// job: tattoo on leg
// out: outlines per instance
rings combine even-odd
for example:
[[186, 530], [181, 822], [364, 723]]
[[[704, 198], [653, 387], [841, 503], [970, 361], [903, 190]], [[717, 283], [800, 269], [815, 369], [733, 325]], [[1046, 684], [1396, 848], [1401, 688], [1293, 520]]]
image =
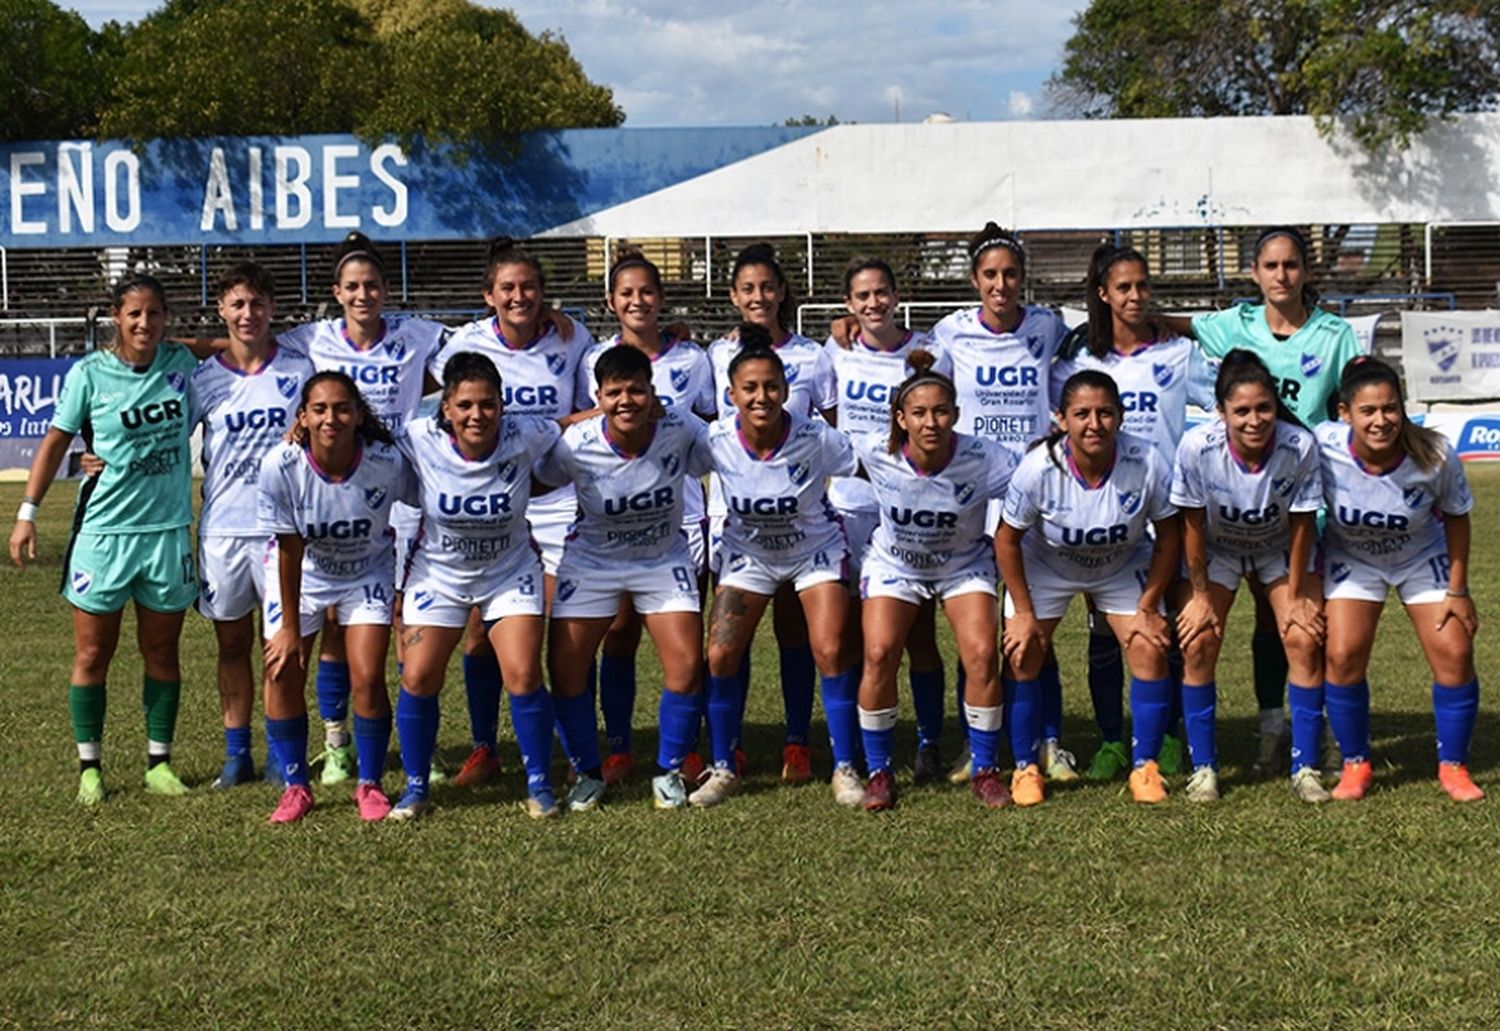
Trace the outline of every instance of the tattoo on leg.
[[743, 592], [733, 587], [721, 588], [715, 596], [710, 615], [710, 624], [709, 633], [710, 643], [723, 647], [732, 647], [738, 640], [748, 614], [748, 607]]
[[422, 641], [422, 629], [419, 627], [410, 630], [403, 638], [403, 648], [412, 648]]

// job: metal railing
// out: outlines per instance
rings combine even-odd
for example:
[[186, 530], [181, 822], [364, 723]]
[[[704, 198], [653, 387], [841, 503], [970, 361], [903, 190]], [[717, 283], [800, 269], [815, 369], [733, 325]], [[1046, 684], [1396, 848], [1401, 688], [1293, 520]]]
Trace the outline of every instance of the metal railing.
[[87, 347], [92, 347], [92, 332], [90, 328], [93, 319], [81, 317], [28, 318], [8, 318], [0, 319], [0, 331], [10, 327], [21, 327], [36, 326], [45, 327], [48, 337], [49, 356], [55, 358], [58, 350], [57, 331], [60, 326], [79, 326], [85, 328], [84, 342]]

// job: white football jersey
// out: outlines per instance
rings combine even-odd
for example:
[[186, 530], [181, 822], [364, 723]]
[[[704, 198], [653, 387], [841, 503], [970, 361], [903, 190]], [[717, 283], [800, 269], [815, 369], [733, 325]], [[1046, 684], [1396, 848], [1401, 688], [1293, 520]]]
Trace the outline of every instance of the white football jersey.
[[975, 561], [993, 548], [993, 541], [985, 532], [987, 502], [1004, 497], [1017, 463], [1010, 451], [995, 442], [955, 433], [950, 459], [943, 468], [930, 474], [917, 469], [904, 452], [893, 455], [888, 452], [888, 435], [876, 432], [856, 437], [855, 448], [879, 502], [880, 518], [869, 552], [913, 579], [938, 579]]
[[1097, 486], [1087, 488], [1078, 472], [1064, 438], [1052, 446], [1040, 445], [1025, 454], [1012, 478], [1004, 501], [1003, 518], [1007, 525], [1028, 531], [1022, 541], [1029, 554], [1068, 582], [1108, 579], [1142, 560], [1150, 551], [1149, 524], [1171, 517], [1176, 511], [1170, 500], [1170, 468], [1149, 442], [1120, 432], [1116, 438], [1116, 454], [1113, 466]]
[[848, 438], [822, 420], [786, 412], [786, 432], [778, 448], [764, 460], [753, 453], [741, 438], [738, 414], [718, 420], [709, 429], [711, 458], [722, 487], [728, 514], [723, 534], [724, 548], [777, 561], [790, 560], [843, 543], [843, 531], [827, 499], [825, 485], [827, 477], [853, 475], [858, 465]]
[[384, 317], [385, 333], [368, 348], [359, 349], [348, 335], [343, 317], [302, 324], [280, 335], [281, 341], [306, 354], [318, 371], [339, 370], [351, 376], [371, 408], [394, 433], [416, 416], [423, 395], [424, 375], [431, 367], [450, 331], [442, 324], [410, 316], [389, 314]]
[[320, 583], [356, 580], [378, 564], [393, 560], [394, 531], [389, 526], [391, 507], [397, 501], [415, 505], [419, 500], [419, 483], [409, 463], [396, 447], [377, 442], [360, 446], [352, 469], [341, 480], [332, 481], [317, 467], [309, 450], [288, 442], [278, 445], [263, 461], [258, 496], [258, 530], [266, 534], [298, 534], [305, 542], [303, 575]]
[[[708, 419], [716, 417], [713, 374], [707, 355], [701, 347], [689, 340], [670, 342], [662, 352], [652, 358], [652, 380], [656, 395], [664, 408], [696, 413]], [[594, 398], [597, 387], [592, 373], [599, 358], [608, 348], [621, 345], [620, 337], [616, 335], [591, 347], [585, 357], [590, 387], [590, 397]]]
[[315, 370], [307, 356], [285, 345], [272, 344], [270, 357], [254, 375], [230, 366], [217, 356], [201, 362], [192, 375], [191, 423], [202, 423], [203, 503], [199, 523], [200, 537], [259, 536], [256, 513], [262, 459], [282, 440], [295, 419], [302, 386]]
[[1216, 419], [1187, 431], [1176, 450], [1170, 501], [1180, 509], [1203, 509], [1209, 551], [1240, 557], [1285, 551], [1290, 545], [1290, 514], [1317, 511], [1322, 505], [1323, 495], [1317, 446], [1312, 433], [1293, 424], [1278, 422], [1260, 470], [1250, 470], [1234, 452], [1223, 421]]
[[707, 426], [693, 414], [670, 410], [654, 424], [653, 435], [645, 450], [636, 456], [622, 453], [609, 438], [603, 416], [570, 426], [555, 447], [536, 464], [537, 479], [549, 484], [575, 483], [580, 516], [572, 528], [564, 550], [569, 562], [581, 556], [596, 566], [612, 562], [649, 562], [660, 558], [684, 539], [681, 532], [685, 477], [702, 477], [710, 468]]
[[1056, 352], [1067, 331], [1062, 319], [1049, 309], [1024, 306], [1022, 320], [1013, 332], [1002, 333], [989, 329], [981, 320], [979, 307], [963, 309], [944, 318], [930, 331], [934, 344], [949, 361], [958, 392], [961, 432], [994, 440], [1006, 446], [1019, 458], [1030, 441], [1046, 434], [1051, 427], [1049, 383], [1050, 371]]
[[1051, 379], [1051, 405], [1057, 409], [1063, 384], [1075, 372], [1086, 369], [1101, 371], [1115, 379], [1124, 408], [1122, 429], [1135, 436], [1152, 441], [1170, 464], [1185, 430], [1187, 405], [1191, 404], [1212, 412], [1215, 406], [1214, 389], [1218, 363], [1205, 357], [1194, 341], [1186, 338], [1174, 338], [1148, 345], [1127, 356], [1111, 350], [1102, 360], [1085, 349], [1072, 361], [1059, 360], [1053, 367]]
[[561, 437], [557, 424], [548, 418], [503, 414], [494, 451], [480, 459], [469, 460], [459, 450], [450, 434], [432, 417], [418, 418], [397, 441], [419, 478], [423, 530], [414, 561], [425, 570], [422, 579], [436, 579], [465, 596], [484, 595], [493, 580], [517, 562], [532, 556], [530, 531], [524, 517], [531, 497], [531, 472], [534, 465]]
[[441, 371], [453, 354], [466, 351], [483, 354], [493, 361], [502, 378], [502, 397], [505, 413], [542, 416], [556, 420], [594, 406], [591, 373], [583, 359], [594, 345], [593, 339], [581, 325], [575, 322], [572, 338], [565, 342], [550, 323], [544, 325], [542, 333], [525, 347], [513, 347], [503, 336], [497, 318], [490, 316], [467, 324], [454, 331], [438, 356], [435, 377], [441, 381]]
[[[786, 410], [803, 416], [835, 408], [837, 399], [832, 362], [823, 348], [805, 336], [793, 332], [783, 343], [773, 349], [784, 363], [789, 392], [783, 403]], [[729, 397], [729, 365], [741, 349], [740, 341], [721, 338], [711, 344], [708, 351], [713, 373], [718, 418], [731, 417], [736, 411]]]
[[1464, 515], [1472, 509], [1473, 501], [1462, 464], [1449, 443], [1444, 439], [1444, 461], [1436, 471], [1422, 470], [1409, 455], [1383, 475], [1367, 472], [1353, 456], [1350, 427], [1342, 422], [1326, 422], [1316, 430], [1325, 503], [1327, 508], [1326, 540], [1330, 547], [1366, 562], [1395, 568], [1421, 558], [1430, 551], [1446, 549], [1443, 514]]

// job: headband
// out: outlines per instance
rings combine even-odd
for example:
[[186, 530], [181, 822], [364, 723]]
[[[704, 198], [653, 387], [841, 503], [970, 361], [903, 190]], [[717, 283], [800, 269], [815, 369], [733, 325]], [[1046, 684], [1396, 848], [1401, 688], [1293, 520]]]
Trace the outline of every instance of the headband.
[[1266, 244], [1277, 237], [1285, 237], [1293, 242], [1301, 257], [1306, 261], [1308, 254], [1308, 243], [1301, 232], [1291, 227], [1274, 227], [1265, 231], [1257, 238], [1254, 249], [1254, 253], [1257, 257]]
[[985, 239], [973, 250], [971, 258], [976, 258], [985, 251], [997, 247], [1003, 247], [1024, 260], [1025, 254], [1020, 242], [1010, 235], [997, 235]]
[[342, 256], [335, 265], [335, 275], [337, 276], [345, 264], [352, 260], [362, 260], [370, 262], [378, 268], [383, 274], [386, 270], [383, 262], [375, 253], [365, 250], [354, 250]]
[[951, 394], [956, 394], [954, 384], [948, 377], [929, 371], [916, 376], [903, 383], [898, 390], [895, 400], [895, 404], [898, 408], [909, 393], [920, 387], [930, 385], [937, 385], [943, 388]]

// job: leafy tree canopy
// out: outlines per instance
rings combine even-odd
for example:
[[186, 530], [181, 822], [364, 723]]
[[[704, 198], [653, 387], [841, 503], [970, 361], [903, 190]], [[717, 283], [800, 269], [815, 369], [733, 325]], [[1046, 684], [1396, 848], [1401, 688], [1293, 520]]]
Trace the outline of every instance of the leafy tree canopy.
[[0, 0], [0, 123], [0, 138], [14, 140], [77, 136], [90, 131], [102, 97], [102, 82], [112, 53], [118, 42], [118, 32], [94, 33], [78, 14], [62, 10], [49, 0]]

